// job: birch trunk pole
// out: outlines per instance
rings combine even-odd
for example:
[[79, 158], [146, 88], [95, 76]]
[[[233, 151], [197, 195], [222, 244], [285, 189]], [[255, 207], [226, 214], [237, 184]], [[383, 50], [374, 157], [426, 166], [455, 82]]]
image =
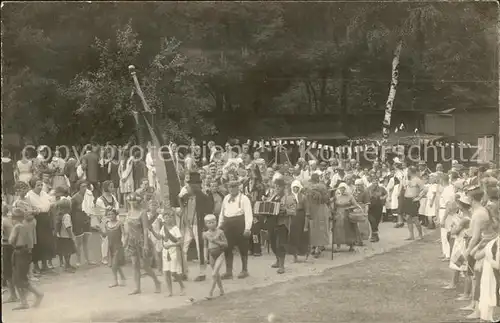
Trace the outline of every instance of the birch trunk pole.
[[[400, 56], [402, 48], [402, 40], [400, 40], [395, 50], [393, 59], [392, 64], [392, 75], [389, 93], [385, 108], [385, 112], [383, 122], [383, 130], [382, 128], [383, 139], [382, 143], [385, 144], [388, 139], [390, 131], [391, 119], [392, 111], [398, 83], [399, 75], [399, 66]], [[382, 154], [383, 158], [385, 158], [385, 154]]]

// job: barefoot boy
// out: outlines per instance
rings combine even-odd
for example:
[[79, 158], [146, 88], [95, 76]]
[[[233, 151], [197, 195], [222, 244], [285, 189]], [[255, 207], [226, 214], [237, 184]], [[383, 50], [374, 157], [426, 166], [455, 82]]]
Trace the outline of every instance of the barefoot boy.
[[216, 285], [218, 285], [221, 297], [224, 293], [221, 277], [219, 273], [222, 264], [225, 260], [224, 251], [228, 245], [227, 240], [223, 231], [217, 228], [217, 221], [215, 215], [209, 214], [204, 217], [205, 224], [208, 230], [203, 233], [204, 245], [205, 246], [204, 250], [206, 258], [210, 260], [210, 265], [212, 269], [212, 277], [213, 279], [211, 288], [209, 294], [208, 299], [212, 299]]

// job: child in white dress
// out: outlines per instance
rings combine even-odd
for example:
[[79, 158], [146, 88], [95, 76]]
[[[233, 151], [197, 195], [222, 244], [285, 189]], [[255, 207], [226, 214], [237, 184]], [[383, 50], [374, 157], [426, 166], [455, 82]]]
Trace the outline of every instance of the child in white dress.
[[182, 279], [182, 259], [180, 253], [180, 249], [182, 242], [182, 236], [178, 226], [176, 224], [175, 214], [172, 212], [168, 212], [163, 215], [164, 222], [160, 233], [156, 232], [151, 228], [150, 230], [157, 239], [161, 239], [163, 243], [162, 260], [162, 265], [169, 293], [169, 297], [173, 295], [172, 288], [172, 277], [178, 282], [181, 290], [179, 295], [184, 295], [185, 289]]

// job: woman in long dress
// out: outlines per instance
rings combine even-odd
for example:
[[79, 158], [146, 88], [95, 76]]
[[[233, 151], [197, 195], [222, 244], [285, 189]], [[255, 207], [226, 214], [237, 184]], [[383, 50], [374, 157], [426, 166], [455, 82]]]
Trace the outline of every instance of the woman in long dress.
[[310, 181], [310, 185], [308, 188], [308, 201], [310, 216], [310, 244], [312, 248], [311, 255], [316, 258], [320, 256], [325, 247], [329, 245], [329, 234], [330, 230], [329, 221], [331, 214], [330, 209], [328, 205], [330, 201], [327, 187], [322, 183], [320, 183], [319, 174], [311, 174]]
[[291, 185], [291, 192], [294, 198], [296, 205], [296, 214], [292, 217], [291, 221], [289, 237], [289, 251], [294, 257], [294, 262], [298, 262], [298, 255], [303, 255], [307, 254], [309, 243], [309, 211], [306, 196], [302, 193], [303, 187], [299, 180], [294, 180]]
[[337, 248], [344, 244], [349, 246], [349, 251], [354, 251], [354, 245], [357, 239], [356, 228], [358, 223], [350, 222], [349, 215], [355, 208], [359, 208], [363, 212], [363, 208], [357, 203], [352, 194], [347, 191], [348, 186], [344, 183], [341, 183], [338, 187], [334, 200], [335, 219], [334, 220], [334, 232], [333, 234], [334, 244], [337, 244]]
[[155, 285], [155, 293], [161, 293], [161, 284], [154, 272], [151, 266], [153, 257], [154, 249], [153, 243], [149, 237], [149, 230], [151, 225], [158, 216], [157, 209], [155, 202], [151, 203], [150, 210], [152, 217], [148, 219], [147, 210], [142, 204], [142, 200], [135, 192], [128, 196], [129, 209], [125, 224], [126, 228], [125, 243], [127, 250], [131, 257], [133, 265], [134, 273], [135, 290], [130, 293], [130, 295], [141, 294], [141, 265], [147, 276], [151, 277]]
[[[48, 262], [52, 260], [55, 255], [55, 238], [53, 232], [54, 226], [54, 222], [48, 214], [51, 204], [51, 199], [49, 195], [42, 190], [43, 184], [42, 180], [36, 178], [32, 178], [31, 183], [31, 190], [26, 195], [26, 199], [32, 208], [33, 210], [36, 222], [36, 243], [32, 252], [33, 257], [34, 270], [38, 272], [48, 270]], [[39, 262], [42, 262], [42, 268], [39, 267]]]

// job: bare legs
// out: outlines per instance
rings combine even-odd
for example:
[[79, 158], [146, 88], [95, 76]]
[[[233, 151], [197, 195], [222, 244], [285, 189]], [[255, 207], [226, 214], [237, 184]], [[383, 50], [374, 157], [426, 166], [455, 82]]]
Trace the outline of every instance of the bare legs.
[[419, 239], [422, 239], [423, 234], [422, 231], [422, 227], [418, 218], [418, 216], [416, 216], [406, 215], [406, 217], [409, 233], [409, 238], [405, 239], [408, 240], [415, 240], [413, 226], [414, 224], [417, 228], [417, 230], [419, 237]]
[[460, 275], [460, 272], [456, 270], [452, 270], [451, 280], [450, 284], [444, 287], [444, 289], [455, 289], [457, 286]]
[[472, 285], [471, 277], [466, 275], [464, 279], [464, 290], [463, 294], [461, 294], [459, 298], [456, 299], [459, 301], [466, 301], [471, 300], [471, 291]]
[[[122, 267], [119, 263], [116, 255], [114, 256], [113, 256], [111, 269], [112, 271], [114, 282], [109, 287], [111, 288], [119, 286], [125, 286], [126, 277], [125, 276]], [[118, 279], [118, 274], [120, 277], [120, 282]]]
[[90, 261], [89, 256], [88, 245], [89, 235], [89, 234], [84, 233], [84, 234], [77, 237], [76, 238], [76, 247], [77, 263], [80, 264], [82, 263], [81, 258], [82, 252], [83, 250], [83, 257], [84, 257], [87, 264], [94, 264]]
[[225, 260], [225, 256], [223, 252], [215, 261], [211, 259], [210, 264], [212, 268], [212, 283], [208, 298], [212, 298], [215, 290], [215, 287], [218, 286], [220, 293], [221, 296], [224, 295], [224, 291], [220, 274], [220, 270], [222, 265]]
[[[139, 256], [135, 255], [132, 258], [134, 273], [134, 282], [136, 287], [134, 291], [130, 293], [130, 295], [141, 294], [141, 260], [142, 260]], [[152, 278], [155, 284], [155, 293], [161, 293], [161, 284], [150, 265], [151, 264], [147, 261], [142, 261], [143, 269], [146, 275]]]
[[169, 292], [168, 296], [170, 297], [173, 295], [172, 280], [172, 275], [179, 284], [180, 288], [180, 293], [181, 297], [185, 292], [185, 288], [182, 279], [182, 275], [177, 273], [171, 273], [170, 271], [166, 271], [165, 274], [165, 279], [167, 286], [168, 292]]

